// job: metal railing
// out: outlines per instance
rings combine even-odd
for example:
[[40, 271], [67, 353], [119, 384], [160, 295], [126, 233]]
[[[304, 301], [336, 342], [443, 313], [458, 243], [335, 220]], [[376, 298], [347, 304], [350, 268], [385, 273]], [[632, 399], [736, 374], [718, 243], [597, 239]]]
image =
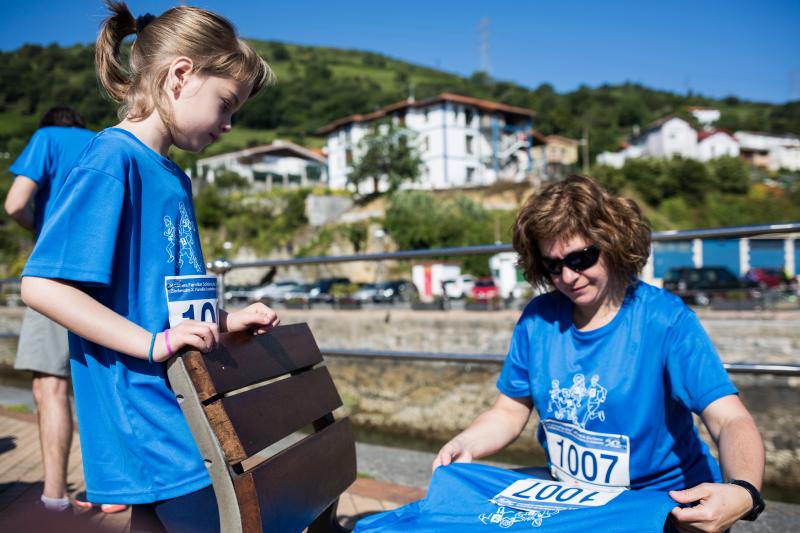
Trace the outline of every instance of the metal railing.
[[[220, 259], [207, 264], [207, 268], [217, 275], [220, 301], [225, 292], [224, 275], [234, 269], [261, 267], [281, 267], [344, 263], [349, 262], [420, 259], [436, 257], [460, 257], [476, 255], [492, 255], [497, 253], [513, 251], [511, 243], [430, 249], [333, 256], [300, 257], [289, 259], [270, 259], [236, 262]], [[343, 349], [321, 348], [322, 353], [330, 356], [353, 357], [372, 359], [389, 359], [397, 361], [419, 361], [488, 364], [502, 364], [504, 356], [496, 354], [464, 354], [429, 352], [378, 351], [363, 349]], [[790, 223], [755, 225], [708, 229], [684, 230], [653, 232], [651, 236], [653, 242], [665, 242], [698, 239], [712, 239], [739, 238], [800, 232], [800, 221]], [[745, 363], [729, 363], [724, 366], [730, 374], [800, 376], [800, 365]]]

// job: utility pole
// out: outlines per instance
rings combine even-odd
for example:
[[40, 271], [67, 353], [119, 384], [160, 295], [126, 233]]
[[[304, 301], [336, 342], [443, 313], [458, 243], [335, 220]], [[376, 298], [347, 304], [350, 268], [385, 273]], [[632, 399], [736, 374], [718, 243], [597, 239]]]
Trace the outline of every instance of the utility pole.
[[583, 128], [583, 136], [581, 140], [582, 147], [583, 151], [583, 163], [582, 167], [584, 174], [589, 174], [589, 131], [588, 124], [584, 123]]
[[483, 17], [480, 21], [478, 29], [480, 36], [480, 69], [488, 75], [490, 75], [491, 70], [489, 48], [489, 28], [491, 20], [487, 17]]

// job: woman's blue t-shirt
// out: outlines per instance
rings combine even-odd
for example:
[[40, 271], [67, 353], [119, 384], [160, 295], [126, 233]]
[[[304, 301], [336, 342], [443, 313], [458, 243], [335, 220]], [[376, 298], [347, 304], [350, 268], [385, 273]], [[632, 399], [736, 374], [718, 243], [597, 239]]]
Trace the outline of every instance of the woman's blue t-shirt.
[[87, 143], [95, 136], [94, 132], [81, 128], [51, 126], [41, 128], [35, 132], [22, 152], [9, 169], [14, 175], [26, 177], [38, 184], [34, 199], [34, 225], [36, 236], [40, 233], [44, 221], [52, 212], [55, 206], [55, 200], [69, 173], [77, 161]]
[[507, 357], [497, 384], [499, 391], [512, 398], [531, 397], [541, 420], [537, 437], [546, 451], [552, 474], [559, 479], [591, 484], [665, 490], [682, 489], [704, 482], [721, 481], [719, 466], [694, 427], [692, 413], [700, 414], [710, 403], [724, 396], [737, 393], [722, 365], [714, 346], [694, 313], [672, 294], [640, 281], [629, 289], [620, 310], [611, 322], [596, 330], [580, 331], [573, 325], [571, 301], [557, 291], [537, 297], [525, 309], [515, 328]]
[[[192, 203], [191, 182], [182, 170], [170, 160], [156, 153], [125, 130], [113, 128], [102, 131], [90, 142], [76, 167], [70, 172], [22, 275], [70, 280], [95, 299], [150, 332], [161, 331], [169, 327], [164, 276], [206, 274]], [[71, 369], [76, 401], [88, 500], [98, 503], [146, 503], [182, 496], [210, 485], [210, 479], [185, 420], [166, 379], [166, 367], [112, 351], [70, 333]]]

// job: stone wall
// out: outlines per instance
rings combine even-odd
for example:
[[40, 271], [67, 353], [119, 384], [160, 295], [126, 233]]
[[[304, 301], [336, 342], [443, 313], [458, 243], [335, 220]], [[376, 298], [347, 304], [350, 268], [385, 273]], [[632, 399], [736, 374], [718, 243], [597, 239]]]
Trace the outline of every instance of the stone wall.
[[[416, 363], [336, 357], [328, 357], [327, 362], [345, 403], [343, 411], [351, 415], [359, 430], [426, 440], [436, 446], [466, 427], [475, 416], [490, 405], [497, 393], [494, 385], [500, 366], [490, 365], [422, 362]], [[407, 310], [373, 310], [351, 311], [317, 309], [309, 311], [280, 310], [283, 323], [308, 322], [320, 346], [331, 348], [362, 348], [381, 350], [504, 354], [519, 311], [504, 311], [487, 313], [458, 311], [438, 312], [414, 312]], [[753, 413], [764, 437], [767, 450], [767, 480], [773, 486], [792, 490], [800, 488], [800, 411], [800, 378], [742, 376], [734, 378], [745, 403]], [[700, 316], [725, 361], [799, 363], [800, 357], [800, 317], [792, 314], [752, 315], [709, 313]], [[534, 432], [535, 419], [512, 448], [537, 462], [543, 461]], [[0, 308], [0, 332], [15, 333], [19, 331], [21, 309]], [[13, 362], [16, 339], [0, 339], [0, 366], [8, 369]]]

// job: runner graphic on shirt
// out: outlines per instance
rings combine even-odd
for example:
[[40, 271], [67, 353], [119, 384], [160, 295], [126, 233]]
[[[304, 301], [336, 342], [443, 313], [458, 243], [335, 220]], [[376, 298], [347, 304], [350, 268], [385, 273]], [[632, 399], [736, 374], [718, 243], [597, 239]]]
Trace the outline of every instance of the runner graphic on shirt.
[[180, 215], [178, 228], [180, 244], [179, 266], [183, 266], [185, 258], [190, 262], [197, 272], [201, 272], [201, 266], [194, 249], [194, 231], [194, 222], [188, 214], [184, 204], [180, 202], [179, 207]]
[[163, 220], [165, 227], [164, 235], [167, 239], [168, 243], [166, 249], [168, 256], [168, 263], [173, 263], [175, 259], [174, 252], [175, 245], [176, 231], [175, 227], [172, 221], [169, 216], [164, 216]]
[[549, 393], [550, 399], [548, 405], [547, 412], [553, 412], [556, 419], [569, 421], [585, 429], [587, 421], [597, 419], [605, 421], [605, 413], [600, 407], [605, 402], [608, 390], [599, 383], [599, 375], [595, 374], [591, 378], [589, 386], [586, 386], [585, 377], [581, 372], [572, 376], [572, 384], [569, 388], [561, 387], [559, 379], [552, 379]]
[[602, 410], [598, 410], [601, 404], [605, 401], [607, 394], [607, 389], [603, 387], [599, 384], [599, 376], [596, 374], [591, 377], [589, 388], [587, 390], [588, 399], [587, 404], [587, 410], [581, 424], [584, 429], [587, 422], [596, 418], [601, 421], [605, 421], [605, 412]]
[[[179, 205], [179, 214], [177, 222], [177, 237], [179, 245], [178, 263], [179, 267], [183, 266], [185, 261], [189, 262], [198, 273], [205, 273], [195, 250], [195, 244], [194, 233], [196, 232], [194, 223], [182, 201]], [[168, 256], [168, 263], [173, 263], [175, 259], [174, 251], [176, 240], [176, 227], [169, 216], [164, 216], [163, 220], [165, 227], [164, 235], [168, 242], [166, 249]]]
[[485, 525], [495, 524], [502, 528], [508, 528], [517, 523], [531, 522], [531, 527], [538, 527], [542, 525], [542, 520], [558, 513], [558, 510], [552, 510], [548, 509], [525, 511], [512, 510], [500, 505], [494, 513], [483, 513], [478, 516], [479, 520]]

